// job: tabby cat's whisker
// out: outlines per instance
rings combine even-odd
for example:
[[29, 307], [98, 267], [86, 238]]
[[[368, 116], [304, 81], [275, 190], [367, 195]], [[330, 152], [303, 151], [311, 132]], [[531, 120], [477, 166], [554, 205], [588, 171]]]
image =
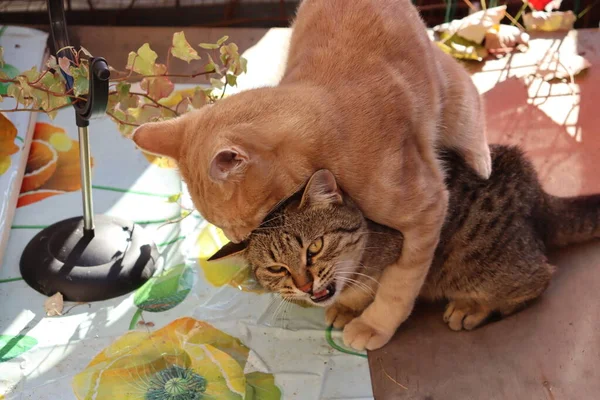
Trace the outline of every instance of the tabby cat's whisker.
[[341, 274], [348, 275], [352, 275], [354, 274], [365, 277], [371, 280], [377, 284], [378, 285], [380, 285], [380, 282], [376, 279], [366, 274], [365, 274], [358, 272], [342, 271], [338, 272]]
[[341, 282], [342, 282], [346, 283], [350, 285], [354, 285], [357, 289], [361, 289], [362, 290], [366, 293], [373, 297], [375, 296], [375, 291], [370, 287], [364, 283], [347, 277], [341, 276], [336, 276], [336, 280], [337, 279]]

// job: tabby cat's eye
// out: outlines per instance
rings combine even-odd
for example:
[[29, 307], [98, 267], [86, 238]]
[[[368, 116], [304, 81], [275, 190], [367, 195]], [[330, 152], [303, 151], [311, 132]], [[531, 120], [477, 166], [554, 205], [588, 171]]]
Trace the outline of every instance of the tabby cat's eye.
[[278, 266], [276, 265], [274, 266], [270, 266], [265, 268], [270, 272], [276, 274], [286, 272], [286, 268], [282, 266]]
[[310, 244], [307, 250], [307, 257], [310, 258], [320, 253], [323, 247], [324, 242], [322, 237], [321, 237]]

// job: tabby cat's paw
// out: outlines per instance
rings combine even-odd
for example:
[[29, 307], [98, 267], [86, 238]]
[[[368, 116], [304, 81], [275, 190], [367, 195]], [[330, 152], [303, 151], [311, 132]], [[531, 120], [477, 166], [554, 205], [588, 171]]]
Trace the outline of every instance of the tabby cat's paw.
[[490, 310], [480, 305], [469, 305], [454, 301], [451, 301], [447, 306], [443, 317], [444, 321], [448, 324], [449, 328], [455, 331], [466, 330], [473, 330], [484, 322], [489, 316], [491, 312]]
[[353, 319], [349, 324], [345, 326], [343, 333], [343, 340], [345, 345], [361, 351], [366, 349], [369, 350], [373, 350], [378, 349], [385, 345], [391, 338], [394, 332], [383, 332], [378, 330], [365, 320], [363, 316]]
[[343, 328], [351, 321], [357, 316], [355, 311], [345, 306], [338, 304], [334, 304], [327, 308], [326, 313], [326, 323], [331, 326], [332, 324], [334, 328], [339, 329]]

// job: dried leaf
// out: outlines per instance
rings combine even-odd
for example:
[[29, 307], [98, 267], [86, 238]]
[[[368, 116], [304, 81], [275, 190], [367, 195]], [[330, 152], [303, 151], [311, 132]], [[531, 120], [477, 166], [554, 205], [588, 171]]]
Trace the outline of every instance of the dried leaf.
[[57, 60], [55, 56], [51, 55], [48, 59], [46, 63], [47, 68], [51, 69], [55, 69], [59, 68]]
[[199, 87], [196, 87], [194, 94], [191, 98], [191, 104], [194, 108], [198, 109], [202, 107], [207, 104], [208, 100], [208, 99], [203, 89]]
[[445, 32], [451, 35], [457, 34], [460, 37], [476, 44], [481, 44], [485, 37], [486, 32], [499, 24], [506, 14], [506, 5], [490, 8], [473, 13], [462, 19], [453, 21], [449, 23], [440, 25], [434, 28], [434, 31], [441, 33]]
[[176, 105], [175, 111], [180, 115], [192, 110], [191, 102], [189, 97], [186, 97]]
[[71, 76], [70, 68], [71, 66], [71, 61], [66, 57], [59, 57], [58, 62], [59, 65], [61, 70], [66, 74], [70, 76]]
[[151, 49], [148, 43], [146, 43], [140, 47], [137, 52], [130, 52], [128, 58], [126, 69], [131, 70], [142, 75], [155, 75], [155, 63], [158, 56], [156, 52]]
[[560, 31], [572, 30], [576, 17], [572, 11], [558, 12], [535, 11], [523, 15], [523, 21], [525, 26], [528, 31], [545, 31], [547, 32]]
[[4, 57], [3, 59], [4, 54], [4, 50], [2, 46], [0, 46], [0, 68], [2, 68], [3, 67], [5, 62], [4, 61]]
[[518, 27], [514, 26], [501, 24], [496, 29], [492, 29], [487, 32], [485, 36], [485, 48], [491, 53], [508, 53], [519, 47], [528, 47], [529, 39], [529, 35], [525, 32], [521, 31]]
[[47, 299], [44, 304], [44, 308], [46, 312], [46, 315], [50, 317], [62, 315], [64, 304], [62, 293], [58, 292]]
[[173, 92], [174, 88], [174, 84], [166, 77], [154, 77], [152, 78], [144, 78], [141, 82], [141, 88], [153, 99], [157, 101], [168, 96]]
[[198, 60], [201, 58], [196, 51], [192, 47], [185, 38], [184, 31], [174, 33], [172, 41], [171, 53], [173, 56], [189, 63], [193, 60]]
[[87, 57], [93, 57], [92, 55], [85, 47], [81, 46], [80, 49], [80, 51], [84, 53]]

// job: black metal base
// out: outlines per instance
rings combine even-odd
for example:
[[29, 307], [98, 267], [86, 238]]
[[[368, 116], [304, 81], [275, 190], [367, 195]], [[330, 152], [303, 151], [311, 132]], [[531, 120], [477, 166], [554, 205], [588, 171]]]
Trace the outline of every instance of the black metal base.
[[143, 228], [129, 221], [101, 215], [95, 215], [95, 228], [92, 232], [84, 230], [82, 217], [76, 217], [58, 222], [41, 231], [27, 244], [20, 261], [20, 268], [23, 279], [33, 288], [48, 297], [59, 291], [67, 301], [88, 302], [110, 299], [133, 291], [146, 282], [155, 273], [158, 256], [158, 249]]

